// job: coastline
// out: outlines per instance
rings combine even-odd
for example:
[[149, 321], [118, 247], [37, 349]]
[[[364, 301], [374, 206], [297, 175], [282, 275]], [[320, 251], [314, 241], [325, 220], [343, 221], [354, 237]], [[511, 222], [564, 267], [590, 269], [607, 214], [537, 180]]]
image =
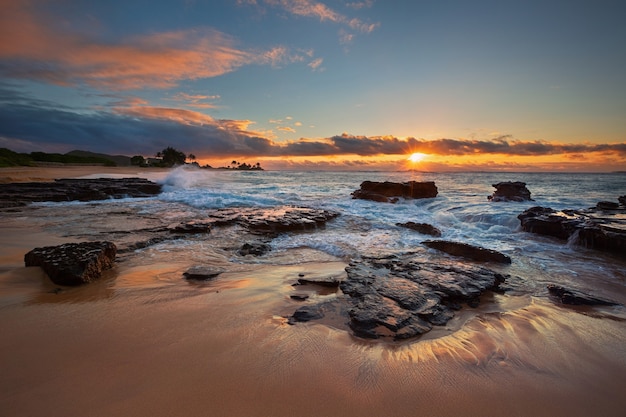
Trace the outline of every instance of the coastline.
[[89, 165], [82, 165], [78, 166], [51, 166], [29, 167], [4, 167], [0, 168], [0, 183], [25, 182], [50, 182], [62, 178], [78, 178], [97, 174], [144, 178], [159, 173], [168, 172], [171, 168], [142, 168], [134, 166], [130, 167], [116, 167]]
[[[259, 258], [234, 257], [233, 251], [249, 237], [239, 226], [216, 228], [207, 236], [170, 241], [119, 255], [119, 262], [98, 282], [75, 288], [58, 288], [36, 267], [24, 267], [23, 254], [35, 247], [116, 235], [115, 243], [128, 244], [151, 237], [143, 232], [183, 216], [195, 219], [206, 211], [171, 202], [159, 210], [152, 204], [109, 201], [102, 203], [27, 206], [20, 211], [1, 213], [0, 254], [0, 334], [10, 336], [0, 339], [0, 408], [8, 415], [173, 416], [323, 416], [362, 417], [432, 415], [496, 416], [509, 415], [557, 416], [618, 415], [626, 406], [623, 394], [626, 366], [623, 310], [561, 307], [542, 297], [514, 293], [490, 295], [483, 306], [465, 310], [456, 321], [438, 330], [438, 334], [407, 342], [391, 343], [358, 339], [345, 330], [345, 323], [324, 322], [289, 325], [286, 318], [301, 303], [290, 298], [292, 294], [304, 292], [314, 300], [333, 298], [334, 294], [292, 284], [301, 276], [342, 272], [347, 261], [301, 246]], [[15, 177], [51, 179], [104, 175], [136, 176], [164, 171], [94, 166], [38, 168], [32, 173], [16, 172]], [[184, 270], [197, 263], [226, 270], [217, 280], [195, 282], [183, 278]]]

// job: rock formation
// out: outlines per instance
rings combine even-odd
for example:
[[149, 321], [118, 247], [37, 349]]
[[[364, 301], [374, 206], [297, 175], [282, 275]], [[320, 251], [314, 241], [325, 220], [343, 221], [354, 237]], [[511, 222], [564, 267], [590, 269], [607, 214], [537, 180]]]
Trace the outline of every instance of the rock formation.
[[429, 224], [425, 223], [417, 223], [411, 221], [404, 223], [396, 223], [396, 226], [402, 227], [417, 231], [418, 233], [439, 237], [442, 235], [441, 231], [437, 228]]
[[422, 241], [425, 246], [453, 255], [476, 261], [487, 262], [493, 262], [509, 264], [511, 263], [511, 258], [497, 251], [459, 242], [440, 240]]
[[[346, 268], [347, 276], [339, 285], [345, 297], [338, 297], [337, 302], [343, 305], [339, 308], [347, 311], [350, 327], [357, 336], [367, 338], [375, 338], [388, 337], [396, 340], [415, 337], [430, 331], [432, 327], [446, 324], [454, 315], [454, 310], [461, 308], [460, 303], [465, 302], [475, 305], [483, 292], [497, 288], [499, 284], [505, 280], [505, 276], [485, 268], [474, 265], [464, 265], [444, 261], [437, 263], [427, 263], [415, 261], [411, 254], [405, 255], [392, 255], [382, 258], [366, 258], [354, 261]], [[298, 308], [290, 319], [290, 323], [313, 320], [323, 317], [325, 310], [337, 310], [326, 303], [315, 305], [308, 305]]]
[[351, 194], [354, 199], [363, 199], [382, 202], [396, 203], [399, 198], [432, 198], [437, 196], [438, 192], [434, 182], [423, 182], [411, 181], [403, 183], [387, 182], [381, 182], [365, 181], [360, 184], [360, 189], [355, 191]]
[[551, 236], [568, 241], [585, 247], [613, 253], [626, 259], [626, 209], [623, 205], [608, 209], [605, 202], [598, 206], [583, 210], [566, 210], [558, 211], [544, 207], [533, 207], [518, 215], [523, 230], [528, 232]]
[[487, 196], [489, 200], [495, 202], [506, 202], [511, 201], [515, 202], [532, 201], [531, 194], [524, 182], [512, 182], [502, 182], [491, 185], [497, 189], [491, 196]]
[[52, 201], [56, 202], [67, 201], [85, 201], [113, 199], [132, 197], [148, 197], [161, 193], [161, 185], [142, 178], [124, 178], [120, 179], [108, 178], [98, 179], [59, 179], [52, 182], [43, 182], [21, 183], [0, 184], [0, 202], [7, 207], [7, 202], [15, 205], [26, 204], [31, 202]]
[[61, 245], [36, 248], [27, 253], [24, 258], [25, 266], [40, 266], [55, 284], [60, 285], [73, 286], [91, 282], [100, 278], [103, 270], [111, 268], [114, 264], [117, 248], [112, 242], [98, 242], [68, 243]]

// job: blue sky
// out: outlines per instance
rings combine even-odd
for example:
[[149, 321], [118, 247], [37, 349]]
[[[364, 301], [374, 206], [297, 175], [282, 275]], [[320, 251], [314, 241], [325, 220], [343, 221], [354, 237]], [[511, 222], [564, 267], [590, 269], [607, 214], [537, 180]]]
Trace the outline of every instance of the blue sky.
[[498, 169], [626, 169], [626, 6], [618, 1], [366, 1], [260, 0], [203, 1], [199, 0], [142, 1], [0, 0], [0, 146], [20, 151], [65, 151], [81, 149], [99, 152], [152, 155], [170, 144], [213, 165], [232, 158], [261, 160], [271, 167], [337, 169], [354, 167], [392, 169], [412, 151], [429, 154], [424, 163], [428, 169], [459, 167]]

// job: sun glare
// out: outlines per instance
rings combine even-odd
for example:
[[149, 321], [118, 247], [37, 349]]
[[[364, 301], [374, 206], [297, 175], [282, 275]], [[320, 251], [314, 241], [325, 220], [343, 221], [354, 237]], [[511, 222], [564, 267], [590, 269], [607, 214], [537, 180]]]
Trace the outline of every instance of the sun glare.
[[426, 154], [420, 153], [412, 153], [408, 158], [408, 160], [414, 163], [416, 163], [422, 161], [426, 156]]

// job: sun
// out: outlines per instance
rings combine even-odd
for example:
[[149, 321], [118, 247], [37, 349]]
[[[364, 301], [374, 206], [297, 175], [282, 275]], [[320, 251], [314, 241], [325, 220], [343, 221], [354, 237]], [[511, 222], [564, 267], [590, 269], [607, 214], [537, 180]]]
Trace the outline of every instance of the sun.
[[408, 158], [408, 160], [414, 163], [416, 163], [422, 161], [426, 156], [427, 155], [422, 153], [416, 152], [418, 153], [412, 153]]

